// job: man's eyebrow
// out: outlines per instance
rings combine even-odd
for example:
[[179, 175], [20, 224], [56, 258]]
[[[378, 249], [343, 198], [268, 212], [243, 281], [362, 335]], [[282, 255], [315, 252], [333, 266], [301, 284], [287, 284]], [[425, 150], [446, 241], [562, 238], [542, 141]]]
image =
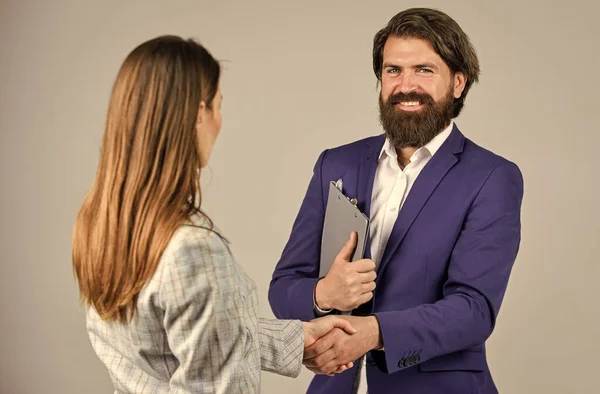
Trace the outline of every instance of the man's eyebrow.
[[436, 69], [438, 68], [435, 64], [431, 63], [422, 63], [424, 64], [419, 64], [414, 67], [419, 68], [429, 68]]
[[[427, 68], [436, 69], [440, 68], [435, 65], [436, 64], [425, 62], [427, 63], [421, 63], [413, 66], [411, 67], [418, 68]], [[383, 64], [383, 68], [386, 68], [391, 67], [400, 69], [403, 68], [391, 62], [384, 62]]]

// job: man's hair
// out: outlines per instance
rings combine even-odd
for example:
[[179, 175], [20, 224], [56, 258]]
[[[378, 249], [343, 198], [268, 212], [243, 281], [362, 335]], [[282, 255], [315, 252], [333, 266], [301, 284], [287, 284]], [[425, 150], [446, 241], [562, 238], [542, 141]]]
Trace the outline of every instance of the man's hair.
[[386, 41], [390, 36], [402, 38], [416, 38], [428, 41], [436, 52], [444, 61], [453, 73], [460, 72], [466, 76], [466, 85], [460, 98], [454, 100], [453, 117], [457, 117], [463, 108], [465, 99], [469, 90], [473, 83], [478, 81], [480, 70], [477, 54], [469, 38], [456, 21], [446, 14], [438, 10], [426, 8], [412, 8], [401, 12], [392, 17], [386, 26], [375, 35], [373, 45], [373, 67], [377, 80], [381, 82], [382, 74], [383, 52]]

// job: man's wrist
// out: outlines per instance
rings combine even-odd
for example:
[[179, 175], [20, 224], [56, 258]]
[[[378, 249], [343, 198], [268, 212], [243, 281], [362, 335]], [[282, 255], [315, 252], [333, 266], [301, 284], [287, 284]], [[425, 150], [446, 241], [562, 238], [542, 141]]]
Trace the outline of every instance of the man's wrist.
[[324, 279], [320, 279], [317, 283], [315, 287], [315, 291], [314, 298], [315, 307], [320, 311], [324, 313], [330, 312], [333, 310], [333, 306], [330, 305], [327, 300], [326, 297], [323, 297], [322, 280]]
[[378, 320], [375, 315], [369, 316], [370, 328], [369, 332], [372, 333], [371, 342], [371, 350], [382, 350], [384, 346], [381, 332], [381, 328]]

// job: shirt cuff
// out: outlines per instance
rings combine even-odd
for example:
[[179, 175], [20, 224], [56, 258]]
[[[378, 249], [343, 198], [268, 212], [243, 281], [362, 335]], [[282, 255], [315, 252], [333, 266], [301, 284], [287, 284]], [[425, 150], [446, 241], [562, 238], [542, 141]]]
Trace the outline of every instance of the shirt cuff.
[[314, 309], [313, 307], [314, 312], [317, 317], [321, 317], [326, 315], [332, 312], [334, 310], [332, 309], [328, 310], [324, 310], [318, 307], [317, 303], [316, 302], [316, 284], [315, 287], [313, 291], [313, 301]]

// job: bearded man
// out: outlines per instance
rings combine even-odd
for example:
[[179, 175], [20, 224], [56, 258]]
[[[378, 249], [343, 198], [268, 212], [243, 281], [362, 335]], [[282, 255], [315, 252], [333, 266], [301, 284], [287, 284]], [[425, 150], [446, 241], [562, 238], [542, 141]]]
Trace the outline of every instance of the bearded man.
[[[479, 61], [469, 38], [453, 19], [441, 11], [416, 7], [396, 14], [374, 37], [373, 67], [380, 86], [379, 109], [384, 133], [322, 152], [315, 163], [314, 172], [285, 248], [272, 276], [268, 299], [277, 318], [309, 320], [330, 313], [350, 312], [349, 319], [358, 332], [352, 336], [336, 329], [316, 343], [306, 352], [304, 364], [316, 374], [306, 392], [348, 394], [358, 392], [439, 394], [498, 393], [487, 363], [485, 342], [492, 333], [520, 245], [523, 178], [517, 165], [467, 139], [454, 122], [463, 108], [468, 91], [479, 78]], [[343, 191], [349, 198], [356, 198], [358, 207], [371, 220], [364, 260], [348, 262], [356, 242], [353, 234], [325, 277], [319, 278], [319, 257], [329, 183], [342, 178]], [[335, 375], [338, 367], [355, 360], [353, 368]]]

